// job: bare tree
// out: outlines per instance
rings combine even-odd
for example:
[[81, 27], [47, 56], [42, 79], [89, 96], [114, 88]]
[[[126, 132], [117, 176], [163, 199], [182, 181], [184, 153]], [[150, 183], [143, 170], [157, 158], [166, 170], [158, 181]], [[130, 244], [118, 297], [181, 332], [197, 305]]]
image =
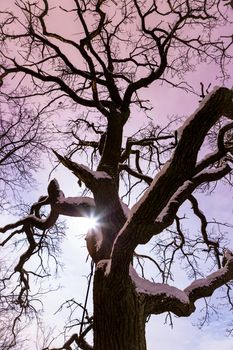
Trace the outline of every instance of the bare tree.
[[[1, 274], [0, 287], [1, 292], [0, 301], [0, 347], [2, 350], [19, 349], [24, 349], [25, 335], [24, 340], [21, 338], [21, 334], [24, 330], [25, 326], [22, 322], [18, 322], [19, 318], [18, 319], [19, 314], [17, 311], [17, 305], [12, 302], [12, 297], [9, 288], [7, 293], [6, 289], [6, 284], [4, 284], [4, 277], [6, 273], [7, 265], [1, 258], [0, 267], [0, 276]], [[3, 293], [4, 289], [6, 291]]]
[[[80, 184], [91, 192], [93, 196], [65, 197], [56, 180], [50, 182], [47, 195], [40, 198], [31, 208], [30, 215], [2, 228], [2, 246], [17, 238], [19, 234], [25, 236], [26, 248], [5, 280], [18, 276], [18, 284], [14, 292], [18, 304], [26, 311], [32, 306], [30, 287], [31, 275], [44, 275], [42, 252], [45, 248], [53, 256], [53, 241], [56, 237], [51, 230], [60, 215], [75, 216], [95, 216], [98, 221], [96, 227], [89, 231], [86, 238], [88, 251], [95, 265], [93, 292], [94, 315], [87, 321], [87, 327], [69, 337], [60, 349], [70, 349], [74, 346], [83, 349], [105, 350], [114, 349], [146, 350], [145, 325], [148, 315], [168, 312], [183, 317], [191, 315], [195, 310], [195, 301], [211, 296], [216, 289], [230, 282], [233, 278], [233, 257], [231, 251], [222, 247], [220, 237], [213, 236], [209, 230], [208, 221], [200, 209], [196, 196], [197, 190], [207, 191], [209, 184], [225, 179], [231, 186], [233, 97], [232, 90], [225, 87], [216, 88], [206, 96], [202, 88], [202, 100], [197, 110], [176, 131], [171, 123], [168, 129], [150, 123], [123, 142], [124, 128], [135, 111], [135, 106], [146, 113], [150, 110], [150, 103], [143, 98], [142, 90], [154, 83], [164, 83], [193, 92], [191, 82], [185, 82], [185, 73], [192, 71], [197, 63], [214, 62], [223, 81], [227, 79], [227, 65], [231, 58], [232, 35], [218, 29], [228, 25], [232, 4], [220, 1], [150, 1], [144, 2], [136, 0], [122, 1], [119, 5], [111, 1], [72, 1], [65, 8], [57, 2], [52, 8], [47, 0], [25, 2], [18, 0], [14, 9], [2, 11], [1, 32], [1, 74], [2, 90], [13, 100], [22, 98], [35, 103], [48, 105], [73, 114], [66, 133], [68, 147], [66, 155], [54, 150], [57, 159], [77, 177]], [[133, 267], [133, 260], [141, 257], [134, 251], [138, 246], [147, 244], [154, 237], [156, 255], [154, 259], [156, 283], [139, 276]], [[187, 262], [192, 282], [183, 290], [168, 284], [172, 277], [172, 265], [178, 255]], [[182, 227], [179, 211], [184, 202], [190, 203], [194, 214], [200, 220], [201, 230], [192, 237]], [[144, 192], [130, 210], [122, 201], [119, 193], [125, 190], [125, 196], [132, 194], [135, 188]], [[74, 21], [74, 30], [71, 34], [67, 27], [53, 29], [50, 22], [59, 12], [61, 21]], [[211, 268], [216, 270], [204, 276], [196, 257], [197, 253], [212, 262]], [[27, 263], [38, 255], [41, 269], [35, 272], [27, 267]], [[92, 167], [77, 163], [77, 157], [86, 153]], [[93, 347], [86, 342], [85, 335], [93, 327]], [[41, 210], [49, 204], [50, 210], [46, 217], [41, 217]], [[11, 77], [15, 83], [13, 90], [9, 83]], [[83, 138], [83, 130], [88, 132]]]
[[26, 340], [27, 339], [21, 337], [22, 334], [24, 330], [25, 325], [20, 327], [19, 323], [17, 323], [17, 326], [13, 327], [16, 319], [17, 321], [17, 316], [11, 308], [7, 304], [7, 308], [2, 308], [2, 304], [1, 306], [0, 315], [0, 346], [2, 350], [6, 350], [15, 349], [13, 350], [21, 349], [25, 349], [24, 344], [25, 346]]
[[12, 100], [3, 94], [1, 95], [0, 120], [0, 180], [0, 206], [1, 210], [7, 210], [13, 203], [12, 199], [16, 199], [18, 206], [22, 200], [22, 189], [30, 188], [35, 182], [34, 175], [42, 165], [41, 160], [43, 152], [47, 152], [47, 147], [50, 137], [50, 130], [43, 121], [43, 112], [35, 113], [34, 108], [29, 107], [24, 99]]

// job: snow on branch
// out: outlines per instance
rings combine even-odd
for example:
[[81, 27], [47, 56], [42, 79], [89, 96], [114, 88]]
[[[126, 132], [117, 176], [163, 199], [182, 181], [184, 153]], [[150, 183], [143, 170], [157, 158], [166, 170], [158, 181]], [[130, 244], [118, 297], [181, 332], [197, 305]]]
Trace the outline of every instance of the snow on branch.
[[180, 136], [179, 141], [173, 156], [172, 163], [176, 163], [176, 166], [180, 166], [185, 174], [189, 175], [193, 175], [193, 172], [196, 165], [197, 157], [200, 148], [208, 132], [214, 124], [218, 121], [220, 117], [225, 116], [231, 119], [233, 118], [232, 114], [230, 114], [228, 110], [233, 110], [233, 90], [222, 87], [215, 87], [211, 93], [204, 98], [195, 112], [188, 118], [179, 131]]
[[195, 309], [194, 305], [190, 305], [190, 300], [185, 292], [173, 286], [167, 285], [169, 284], [155, 283], [147, 280], [140, 277], [134, 269], [130, 266], [130, 275], [132, 282], [135, 287], [135, 290], [145, 303], [145, 311], [147, 315], [154, 314], [158, 314], [169, 311], [172, 312], [178, 316], [187, 316], [191, 314]]
[[[59, 214], [53, 209], [54, 205], [58, 200], [64, 196], [63, 192], [60, 190], [59, 185], [56, 179], [53, 179], [48, 186], [48, 196], [44, 196], [40, 198], [38, 202], [33, 204], [30, 211], [30, 215], [26, 216], [25, 218], [21, 219], [14, 223], [8, 224], [1, 228], [0, 227], [0, 232], [5, 233], [6, 231], [14, 229], [21, 226], [27, 226], [29, 225], [41, 230], [45, 230], [53, 226], [58, 218]], [[44, 219], [41, 218], [39, 212], [42, 206], [48, 204], [51, 206], [51, 210], [48, 216]]]
[[167, 284], [155, 283], [141, 278], [134, 269], [130, 266], [130, 276], [135, 289], [139, 296], [145, 303], [145, 308], [147, 315], [152, 314], [159, 314], [165, 312], [172, 312], [178, 316], [188, 316], [195, 311], [195, 301], [202, 298], [211, 296], [215, 290], [227, 283], [233, 279], [233, 254], [226, 248], [224, 255], [224, 266], [217, 271], [209, 275], [205, 278], [199, 279], [191, 283], [188, 287], [183, 290]]
[[64, 197], [55, 203], [54, 209], [61, 215], [77, 217], [84, 217], [91, 216], [95, 208], [95, 203], [93, 198], [89, 197]]
[[[63, 193], [60, 189], [59, 185], [56, 179], [53, 179], [48, 186], [48, 196], [44, 196], [40, 198], [38, 202], [34, 203], [31, 208], [30, 214], [14, 223], [8, 224], [1, 228], [0, 227], [0, 232], [4, 233], [10, 230], [17, 228], [21, 226], [27, 226], [29, 225], [36, 228], [40, 230], [45, 230], [53, 226], [57, 220], [60, 214], [61, 215], [80, 217], [85, 217], [89, 216], [95, 208], [95, 203], [93, 198], [87, 197], [65, 197]], [[49, 204], [51, 208], [50, 212], [47, 217], [42, 219], [40, 216], [40, 210], [43, 206]]]
[[233, 89], [229, 89], [222, 87], [216, 86], [210, 93], [203, 98], [198, 107], [195, 111], [185, 122], [178, 130], [178, 135], [179, 139], [181, 139], [185, 130], [187, 130], [187, 127], [191, 126], [194, 122], [200, 112], [206, 112], [210, 104], [213, 105], [214, 109], [213, 111], [215, 114], [218, 113], [218, 116], [213, 116], [218, 118], [212, 122], [210, 117], [208, 118], [210, 123], [214, 124], [219, 117], [219, 113], [223, 116], [227, 117], [229, 119], [233, 119]]
[[200, 173], [196, 170], [198, 153], [203, 142], [208, 132], [221, 116], [225, 116], [232, 119], [232, 115], [229, 111], [233, 108], [233, 91], [229, 89], [220, 87], [213, 90], [202, 102], [198, 108], [185, 123], [180, 131], [180, 137], [177, 146], [171, 159], [166, 163], [162, 169], [153, 180], [151, 184], [140, 199], [131, 210], [127, 221], [118, 236], [115, 242], [112, 254], [112, 270], [119, 265], [119, 261], [123, 261], [127, 264], [129, 264], [133, 255], [133, 252], [138, 244], [144, 244], [155, 234], [159, 233], [172, 222], [176, 213], [180, 206], [188, 197], [202, 182], [215, 181], [229, 173], [232, 170], [228, 164], [223, 164], [221, 167], [209, 170], [200, 166]]
[[185, 181], [183, 185], [177, 190], [171, 198], [168, 203], [165, 207], [157, 217], [155, 221], [155, 225], [162, 225], [163, 229], [172, 223], [176, 214], [178, 209], [185, 200], [189, 198], [189, 196], [197, 186], [205, 182], [210, 182], [215, 181], [219, 179], [228, 174], [232, 170], [228, 164], [225, 164], [220, 167], [216, 169], [211, 169], [202, 172], [194, 177], [193, 179]]
[[112, 179], [110, 175], [109, 175], [104, 171], [94, 171], [89, 168], [85, 165], [81, 164], [78, 164], [72, 161], [68, 158], [62, 156], [54, 150], [53, 151], [53, 152], [61, 163], [67, 168], [72, 171], [74, 175], [84, 182], [86, 186], [92, 190], [98, 185], [99, 181], [104, 180], [111, 181]]
[[[0, 235], [0, 246], [4, 246], [17, 235], [20, 234], [25, 237], [25, 243], [26, 249], [20, 256], [11, 276], [15, 273], [19, 273], [19, 289], [17, 297], [17, 301], [22, 308], [27, 308], [30, 306], [29, 297], [30, 289], [29, 276], [34, 273], [26, 269], [25, 264], [30, 260], [33, 255], [38, 254], [39, 257], [45, 246], [48, 251], [49, 256], [51, 250], [56, 249], [56, 239], [59, 239], [59, 225], [55, 225], [59, 215], [64, 215], [84, 217], [90, 216], [95, 209], [95, 203], [93, 198], [83, 197], [70, 197], [66, 198], [60, 188], [56, 179], [53, 179], [48, 186], [48, 195], [39, 198], [38, 202], [34, 203], [31, 208], [29, 215], [15, 222], [0, 228], [0, 233], [8, 233], [2, 237]], [[46, 205], [50, 205], [50, 213], [43, 219], [40, 214], [41, 209]], [[56, 234], [56, 238], [51, 233], [52, 232], [51, 228], [55, 226]], [[40, 258], [42, 270], [45, 271], [42, 260]], [[37, 276], [44, 277], [40, 272]], [[50, 244], [53, 239], [55, 243]], [[54, 253], [52, 252], [52, 255], [54, 259]]]
[[190, 299], [190, 302], [194, 302], [200, 298], [207, 297], [211, 296], [216, 289], [222, 286], [233, 279], [233, 255], [227, 248], [224, 253], [224, 257], [223, 260], [225, 265], [222, 268], [206, 277], [206, 278], [199, 279], [190, 284], [184, 291]]

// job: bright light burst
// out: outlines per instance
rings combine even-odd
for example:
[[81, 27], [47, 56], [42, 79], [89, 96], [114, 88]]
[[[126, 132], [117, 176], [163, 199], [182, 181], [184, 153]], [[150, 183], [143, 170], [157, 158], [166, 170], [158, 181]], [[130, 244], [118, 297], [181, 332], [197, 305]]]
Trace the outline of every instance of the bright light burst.
[[79, 218], [81, 219], [79, 219], [80, 221], [80, 225], [82, 229], [82, 231], [86, 233], [88, 230], [95, 229], [97, 226], [97, 219], [98, 218], [90, 216], [92, 217]]

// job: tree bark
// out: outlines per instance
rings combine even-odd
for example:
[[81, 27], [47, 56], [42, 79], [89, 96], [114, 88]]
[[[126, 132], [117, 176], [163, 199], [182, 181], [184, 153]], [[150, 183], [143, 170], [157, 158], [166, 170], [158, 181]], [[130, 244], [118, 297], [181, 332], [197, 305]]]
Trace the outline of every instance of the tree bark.
[[98, 267], [95, 273], [93, 294], [94, 306], [94, 350], [146, 350], [145, 327], [146, 318], [143, 300], [137, 295], [131, 281], [128, 277], [126, 279], [110, 281], [108, 276], [106, 276], [103, 268]]

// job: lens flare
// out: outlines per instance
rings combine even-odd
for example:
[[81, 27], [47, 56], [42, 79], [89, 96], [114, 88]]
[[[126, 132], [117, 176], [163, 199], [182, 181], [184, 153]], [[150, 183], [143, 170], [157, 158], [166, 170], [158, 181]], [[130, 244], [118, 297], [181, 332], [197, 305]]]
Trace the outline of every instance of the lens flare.
[[80, 222], [82, 229], [83, 232], [86, 232], [92, 229], [95, 229], [97, 226], [97, 218], [95, 217], [84, 217], [86, 218], [81, 218]]

